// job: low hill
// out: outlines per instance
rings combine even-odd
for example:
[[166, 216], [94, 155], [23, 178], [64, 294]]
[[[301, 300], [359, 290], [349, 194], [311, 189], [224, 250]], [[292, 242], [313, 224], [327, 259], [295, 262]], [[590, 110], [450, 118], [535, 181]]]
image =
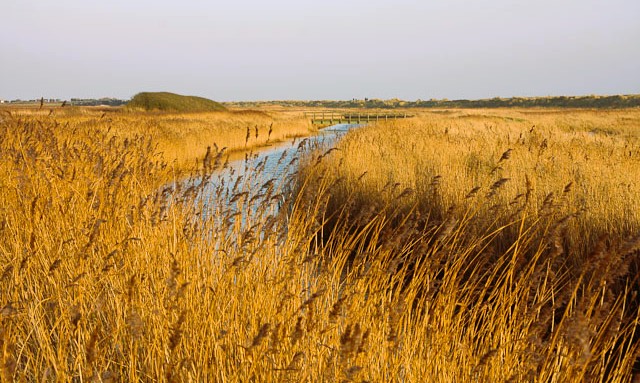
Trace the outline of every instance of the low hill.
[[134, 109], [154, 110], [176, 112], [200, 112], [223, 111], [227, 109], [224, 106], [217, 102], [205, 98], [194, 96], [185, 96], [167, 92], [142, 92], [135, 95], [127, 104], [127, 108]]

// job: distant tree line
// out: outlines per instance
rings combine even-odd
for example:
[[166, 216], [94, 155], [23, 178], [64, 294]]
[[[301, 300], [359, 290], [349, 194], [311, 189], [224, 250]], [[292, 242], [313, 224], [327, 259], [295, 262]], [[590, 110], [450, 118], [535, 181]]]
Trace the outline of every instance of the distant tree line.
[[70, 98], [71, 105], [78, 106], [99, 106], [103, 105], [110, 106], [120, 106], [125, 104], [129, 101], [112, 98], [88, 99]]
[[640, 107], [640, 94], [638, 95], [624, 95], [602, 96], [593, 95], [585, 96], [522, 97], [469, 100], [464, 99], [458, 100], [439, 99], [408, 101], [397, 99], [384, 100], [378, 99], [354, 99], [342, 101], [328, 100], [302, 101], [293, 100], [279, 101], [261, 101], [229, 102], [225, 105], [240, 107], [253, 107], [271, 105], [291, 106], [295, 107], [350, 108], [391, 109], [396, 108], [527, 108], [533, 107], [550, 108], [633, 108]]

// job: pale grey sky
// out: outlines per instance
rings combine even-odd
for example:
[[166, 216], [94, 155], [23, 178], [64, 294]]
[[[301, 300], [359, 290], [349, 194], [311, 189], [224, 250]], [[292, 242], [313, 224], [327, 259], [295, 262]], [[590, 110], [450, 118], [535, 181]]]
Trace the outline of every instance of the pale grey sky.
[[397, 98], [409, 100], [436, 98], [483, 98], [492, 97], [640, 93], [640, 0], [365, 0], [236, 0], [232, 1], [202, 0], [0, 0], [0, 99], [29, 98], [113, 97], [128, 98], [141, 91], [169, 91], [226, 101], [235, 100]]

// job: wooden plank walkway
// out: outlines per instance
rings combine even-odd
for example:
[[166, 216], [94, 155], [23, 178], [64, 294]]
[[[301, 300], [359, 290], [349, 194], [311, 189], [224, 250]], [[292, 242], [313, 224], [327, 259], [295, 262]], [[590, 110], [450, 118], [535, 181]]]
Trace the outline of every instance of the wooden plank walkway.
[[311, 120], [312, 125], [321, 126], [328, 126], [338, 124], [362, 124], [372, 122], [409, 118], [414, 116], [404, 112], [400, 113], [396, 112], [372, 112], [350, 111], [345, 112], [335, 111], [314, 111], [312, 112], [305, 112], [305, 117]]

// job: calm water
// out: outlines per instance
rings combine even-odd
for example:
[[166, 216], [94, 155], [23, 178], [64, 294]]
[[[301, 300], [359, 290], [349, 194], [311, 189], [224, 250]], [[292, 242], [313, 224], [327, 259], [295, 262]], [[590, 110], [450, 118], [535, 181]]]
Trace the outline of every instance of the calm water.
[[248, 220], [252, 218], [258, 220], [267, 215], [275, 215], [289, 190], [288, 186], [293, 182], [293, 176], [297, 170], [299, 159], [307, 149], [319, 147], [328, 150], [348, 131], [359, 126], [352, 124], [340, 124], [325, 128], [312, 136], [275, 144], [235, 160], [229, 159], [225, 167], [215, 172], [197, 198], [204, 201], [208, 208], [203, 214], [212, 214], [222, 220], [231, 220], [238, 222], [239, 217], [243, 227], [252, 224]]
[[272, 179], [274, 188], [278, 189], [297, 168], [297, 159], [307, 148], [320, 147], [328, 149], [332, 147], [338, 139], [351, 129], [360, 126], [351, 124], [340, 124], [325, 128], [314, 135], [303, 139], [296, 139], [286, 142], [275, 144], [271, 147], [261, 149], [254, 153], [246, 154], [244, 158], [230, 161], [225, 169], [218, 171], [211, 181], [210, 188], [216, 188], [222, 184], [231, 185], [238, 183], [238, 188], [243, 185], [242, 190], [254, 190], [250, 186], [260, 186]]
[[297, 167], [293, 166], [287, 166], [305, 149], [320, 146], [328, 149], [332, 147], [339, 138], [351, 129], [359, 125], [339, 124], [323, 129], [314, 135], [303, 139], [296, 139], [289, 142], [280, 143], [250, 155], [246, 158], [230, 162], [228, 168], [220, 172], [219, 176], [223, 179], [230, 181], [239, 175], [245, 175], [248, 170], [264, 161], [264, 165], [261, 166], [261, 177], [256, 177], [258, 182], [265, 182], [269, 179], [284, 180]]

